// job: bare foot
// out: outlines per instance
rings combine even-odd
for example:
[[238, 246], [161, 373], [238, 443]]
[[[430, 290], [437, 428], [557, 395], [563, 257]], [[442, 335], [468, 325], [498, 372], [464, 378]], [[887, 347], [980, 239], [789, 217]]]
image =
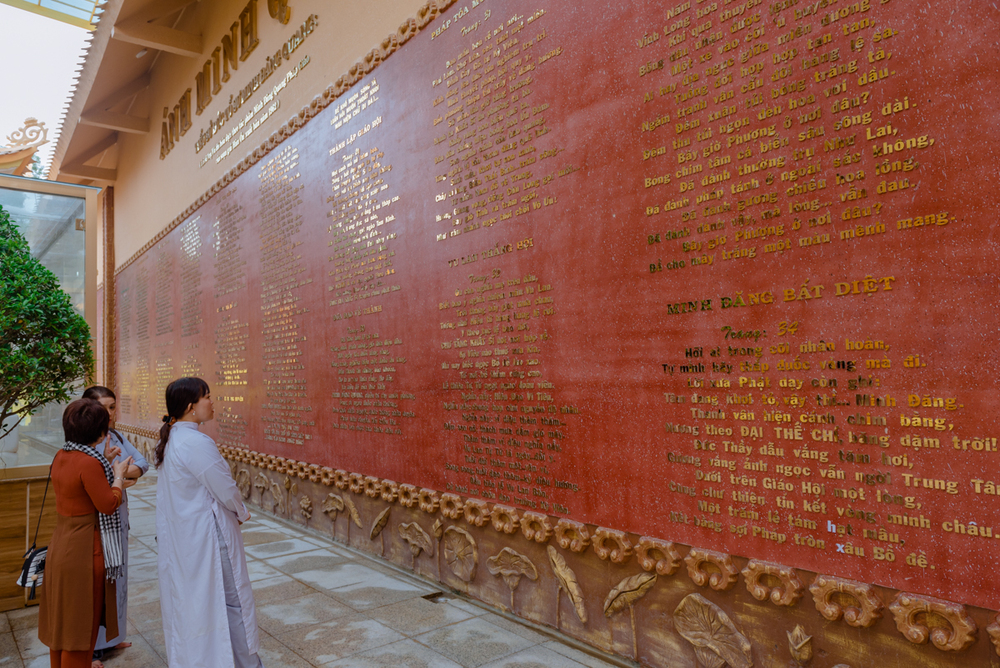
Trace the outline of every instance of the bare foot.
[[132, 643], [127, 641], [124, 641], [120, 643], [113, 647], [113, 649], [117, 650], [121, 650], [132, 647]]
[[105, 668], [103, 663], [101, 661], [97, 660], [93, 660], [91, 664], [91, 668]]

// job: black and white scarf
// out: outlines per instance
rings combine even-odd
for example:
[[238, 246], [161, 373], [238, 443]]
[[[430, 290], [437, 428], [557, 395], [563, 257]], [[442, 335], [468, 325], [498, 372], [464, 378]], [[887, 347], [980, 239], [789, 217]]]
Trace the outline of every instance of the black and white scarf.
[[[123, 575], [123, 554], [121, 542], [121, 523], [119, 513], [116, 511], [109, 515], [98, 512], [98, 516], [107, 580], [112, 581]], [[93, 447], [67, 441], [64, 446], [64, 450], [81, 452], [94, 458], [102, 464], [109, 486], [113, 483], [114, 477], [112, 468], [104, 456]]]

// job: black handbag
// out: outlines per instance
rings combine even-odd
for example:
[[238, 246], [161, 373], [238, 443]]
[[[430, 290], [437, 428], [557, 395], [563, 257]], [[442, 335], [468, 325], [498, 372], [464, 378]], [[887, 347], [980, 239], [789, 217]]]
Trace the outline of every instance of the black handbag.
[[27, 600], [34, 600], [37, 586], [42, 583], [47, 550], [47, 546], [39, 548], [35, 547], [47, 495], [47, 491], [51, 477], [51, 467], [47, 480], [35, 533], [31, 546], [24, 556], [25, 560], [16, 585], [31, 589]]

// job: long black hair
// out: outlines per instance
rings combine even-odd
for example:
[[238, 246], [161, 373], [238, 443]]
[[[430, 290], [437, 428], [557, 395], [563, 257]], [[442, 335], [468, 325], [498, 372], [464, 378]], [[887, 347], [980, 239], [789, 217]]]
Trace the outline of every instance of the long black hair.
[[158, 469], [163, 462], [167, 443], [172, 425], [184, 416], [189, 406], [198, 402], [202, 398], [209, 395], [210, 389], [207, 383], [199, 377], [183, 377], [172, 382], [166, 387], [165, 398], [167, 413], [163, 418], [164, 425], [160, 428], [160, 438], [155, 450], [155, 463]]
[[82, 398], [100, 401], [100, 399], [107, 398], [117, 399], [115, 393], [110, 389], [104, 386], [94, 385], [94, 386], [87, 387], [83, 393]]

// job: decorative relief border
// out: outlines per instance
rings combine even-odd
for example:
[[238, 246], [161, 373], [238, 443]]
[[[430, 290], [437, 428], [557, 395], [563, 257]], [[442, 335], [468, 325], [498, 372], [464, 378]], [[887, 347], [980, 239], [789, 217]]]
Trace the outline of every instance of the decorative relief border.
[[455, 2], [457, 0], [430, 0], [420, 8], [415, 16], [402, 23], [395, 33], [389, 35], [321, 93], [315, 96], [309, 104], [301, 109], [230, 170], [156, 235], [114, 271], [117, 276], [186, 220], [213, 197], [247, 171], [281, 143], [290, 137], [314, 117], [372, 71]]
[[[643, 570], [665, 576], [675, 574], [683, 562], [692, 583], [719, 591], [731, 591], [742, 573], [747, 590], [758, 600], [769, 600], [777, 606], [796, 606], [806, 589], [796, 568], [750, 558], [741, 572], [735, 564], [733, 555], [692, 547], [682, 560], [683, 546], [670, 541], [644, 536], [633, 546], [626, 532], [599, 527], [591, 528], [577, 521], [559, 518], [475, 499], [378, 478], [237, 448], [220, 447], [221, 454], [234, 466], [239, 463], [344, 490], [371, 497], [453, 519], [464, 518], [470, 525], [481, 527], [491, 526], [498, 534], [511, 535], [520, 530], [526, 540], [545, 543], [552, 539], [562, 549], [581, 554], [590, 546], [600, 559], [624, 565], [634, 554]], [[932, 643], [938, 650], [955, 652], [965, 650], [977, 640], [977, 627], [962, 604], [900, 591], [889, 608], [893, 613], [898, 631], [912, 644]], [[828, 621], [842, 620], [851, 627], [870, 628], [881, 618], [884, 605], [874, 585], [817, 573], [809, 588], [818, 612]], [[159, 438], [156, 431], [120, 424], [117, 429], [153, 441]], [[1000, 615], [986, 630], [1000, 655]], [[140, 449], [151, 450], [153, 444], [139, 444]]]

